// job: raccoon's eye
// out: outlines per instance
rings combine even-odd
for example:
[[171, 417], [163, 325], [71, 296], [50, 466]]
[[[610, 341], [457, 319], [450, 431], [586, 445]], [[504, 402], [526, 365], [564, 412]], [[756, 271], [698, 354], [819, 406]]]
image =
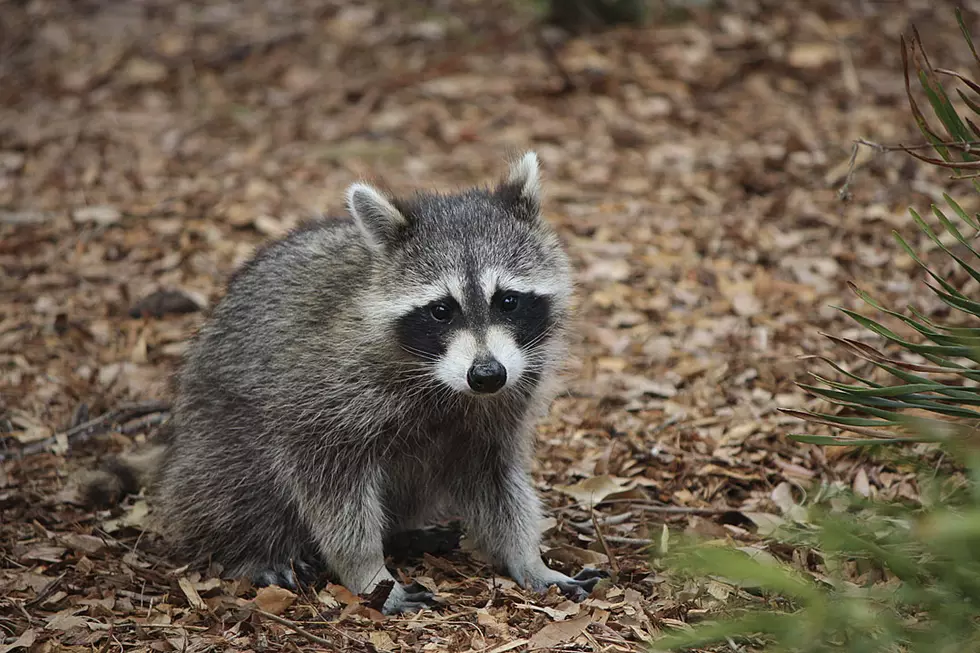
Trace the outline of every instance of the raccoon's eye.
[[430, 315], [437, 321], [442, 322], [447, 322], [451, 320], [453, 316], [453, 308], [446, 303], [438, 302], [430, 306]]
[[501, 310], [505, 312], [511, 312], [516, 310], [519, 304], [519, 300], [518, 296], [513, 294], [509, 294], [504, 296], [501, 300]]

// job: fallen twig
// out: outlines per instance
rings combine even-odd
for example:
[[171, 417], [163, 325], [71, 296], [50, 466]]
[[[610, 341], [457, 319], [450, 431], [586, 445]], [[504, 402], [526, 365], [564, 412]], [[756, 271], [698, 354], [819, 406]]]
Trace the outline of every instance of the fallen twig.
[[169, 417], [169, 411], [165, 412], [152, 414], [133, 420], [131, 420], [119, 426], [118, 431], [123, 434], [127, 435], [143, 431], [151, 427], [159, 425], [166, 421]]
[[[651, 502], [645, 502], [640, 499], [604, 499], [595, 505], [612, 504], [628, 504], [646, 512], [654, 512], [664, 514], [692, 514], [697, 515], [702, 514], [706, 515], [721, 514], [732, 512], [740, 512], [735, 508], [705, 508], [672, 506], [668, 506]], [[569, 507], [577, 507], [589, 509], [593, 505], [580, 502]]]
[[[603, 539], [613, 543], [646, 546], [650, 546], [654, 544], [653, 540], [645, 538], [636, 538], [621, 536], [610, 536], [599, 537], [600, 545]], [[613, 559], [610, 555], [610, 562], [612, 563]]]
[[[19, 448], [18, 454], [22, 457], [36, 454], [46, 450], [56, 443], [62, 436], [66, 439], [70, 447], [73, 442], [82, 441], [92, 437], [109, 431], [116, 426], [151, 414], [168, 412], [170, 407], [169, 403], [157, 401], [150, 401], [134, 404], [128, 404], [95, 418], [86, 421], [63, 432], [36, 442], [30, 443]], [[130, 433], [146, 425], [142, 424], [138, 427], [130, 427]], [[0, 462], [8, 456], [0, 453]]]
[[648, 512], [653, 512], [665, 514], [682, 514], [705, 515], [712, 515], [723, 514], [731, 512], [740, 512], [736, 509], [732, 508], [705, 508], [674, 506], [667, 506], [656, 504], [647, 504], [643, 503], [629, 502], [634, 505], [639, 509]]
[[594, 531], [599, 543], [608, 559], [615, 578], [619, 578], [619, 564], [614, 554], [608, 545], [597, 520], [595, 510], [591, 510], [591, 518]]
[[253, 607], [251, 611], [268, 619], [286, 627], [310, 641], [327, 647], [332, 650], [337, 643], [313, 634], [303, 628], [294, 622], [269, 612]]
[[591, 533], [595, 530], [596, 521], [601, 526], [613, 526], [625, 523], [634, 517], [633, 512], [623, 512], [625, 513], [607, 516], [597, 520], [594, 515], [591, 521], [584, 521], [580, 522], [572, 521], [567, 522], [572, 528], [580, 532]]

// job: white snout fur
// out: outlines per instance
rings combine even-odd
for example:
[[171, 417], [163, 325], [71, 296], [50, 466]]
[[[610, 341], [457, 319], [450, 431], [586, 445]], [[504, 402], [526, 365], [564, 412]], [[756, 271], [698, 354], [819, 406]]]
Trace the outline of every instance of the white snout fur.
[[435, 374], [438, 379], [455, 390], [461, 392], [468, 392], [469, 388], [467, 380], [467, 373], [473, 362], [480, 353], [481, 348], [474, 334], [468, 330], [463, 330], [454, 335], [445, 354], [439, 360], [435, 367]]
[[486, 347], [490, 354], [503, 365], [507, 373], [506, 387], [511, 387], [515, 383], [519, 381], [525, 369], [526, 363], [525, 358], [511, 334], [504, 328], [497, 326], [492, 326], [487, 330], [486, 339]]
[[485, 340], [481, 343], [474, 333], [468, 330], [463, 330], [454, 335], [445, 353], [435, 366], [435, 374], [438, 379], [458, 392], [471, 392], [466, 375], [476, 359], [482, 356], [490, 355], [503, 365], [507, 374], [506, 387], [510, 387], [519, 381], [526, 368], [526, 360], [514, 339], [503, 327], [493, 326], [487, 330]]

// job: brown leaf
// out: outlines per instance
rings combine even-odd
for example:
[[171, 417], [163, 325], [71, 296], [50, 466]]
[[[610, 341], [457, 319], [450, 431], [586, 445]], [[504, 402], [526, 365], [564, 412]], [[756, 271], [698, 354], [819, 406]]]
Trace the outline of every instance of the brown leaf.
[[611, 495], [631, 489], [636, 483], [630, 479], [620, 478], [609, 475], [602, 475], [587, 479], [572, 485], [555, 485], [554, 489], [574, 498], [581, 503], [589, 505], [595, 505]]
[[858, 469], [853, 482], [853, 488], [854, 492], [864, 497], [870, 497], [871, 493], [871, 489], [867, 473], [863, 467]]
[[79, 616], [73, 613], [79, 612], [77, 608], [71, 608], [55, 614], [46, 622], [45, 627], [46, 630], [65, 632], [86, 626], [89, 622], [86, 618]]
[[390, 651], [395, 650], [396, 646], [389, 634], [383, 631], [374, 631], [369, 634], [370, 643], [378, 650], [381, 651]]
[[529, 640], [525, 639], [517, 639], [500, 645], [499, 645], [485, 652], [488, 653], [505, 653], [521, 647], [529, 643]]
[[117, 223], [121, 218], [122, 214], [117, 208], [109, 206], [90, 206], [77, 209], [71, 214], [76, 223], [93, 223], [100, 226], [107, 226]]
[[161, 289], [141, 299], [130, 308], [129, 315], [134, 318], [147, 317], [159, 318], [169, 314], [185, 314], [200, 311], [207, 305], [203, 298], [181, 289]]
[[296, 595], [288, 589], [276, 586], [267, 586], [258, 589], [256, 596], [252, 602], [259, 608], [272, 614], [279, 615], [292, 605], [296, 599]]
[[[179, 579], [178, 583], [189, 603], [192, 607], [198, 610], [202, 610], [206, 608], [205, 603], [191, 581], [185, 575]], [[259, 598], [257, 595], [256, 603], [261, 608], [269, 612], [271, 611], [259, 605]], [[290, 604], [286, 604], [282, 609], [284, 610]], [[270, 602], [269, 598], [264, 601]]]
[[59, 537], [60, 541], [76, 552], [91, 555], [98, 553], [106, 548], [106, 542], [101, 538], [96, 536], [83, 534], [69, 533]]
[[554, 647], [559, 644], [572, 640], [585, 631], [591, 621], [591, 614], [584, 613], [578, 617], [565, 621], [550, 623], [532, 636], [529, 643], [529, 650]]
[[341, 605], [335, 596], [325, 588], [321, 590], [317, 593], [317, 597], [318, 601], [323, 608], [330, 609], [338, 608]]
[[749, 512], [742, 512], [746, 517], [756, 524], [759, 537], [766, 537], [770, 535], [778, 528], [786, 522], [780, 517], [769, 513]]
[[582, 567], [608, 564], [608, 557], [603, 553], [569, 545], [561, 545], [545, 552], [544, 557], [548, 559], [564, 563], [569, 565]]
[[48, 545], [39, 545], [29, 549], [20, 559], [27, 561], [60, 562], [66, 552], [66, 548], [58, 546]]
[[328, 592], [336, 599], [345, 605], [354, 605], [365, 602], [362, 598], [352, 592], [342, 585], [336, 585], [331, 583], [323, 590]]
[[37, 632], [35, 629], [31, 628], [22, 633], [14, 642], [0, 647], [0, 653], [8, 653], [16, 649], [21, 648], [29, 649], [34, 643], [37, 638]]
[[788, 61], [791, 66], [804, 69], [821, 67], [840, 58], [840, 51], [838, 46], [831, 42], [817, 42], [815, 43], [799, 43], [793, 46], [788, 55]]

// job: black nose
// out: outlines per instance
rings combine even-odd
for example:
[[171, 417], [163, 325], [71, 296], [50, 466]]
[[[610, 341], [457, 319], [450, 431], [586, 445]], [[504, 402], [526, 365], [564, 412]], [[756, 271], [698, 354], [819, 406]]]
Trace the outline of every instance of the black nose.
[[490, 394], [498, 391], [505, 385], [507, 378], [506, 370], [500, 362], [492, 358], [488, 360], [475, 362], [470, 368], [467, 373], [467, 381], [470, 387], [474, 392], [484, 394]]

